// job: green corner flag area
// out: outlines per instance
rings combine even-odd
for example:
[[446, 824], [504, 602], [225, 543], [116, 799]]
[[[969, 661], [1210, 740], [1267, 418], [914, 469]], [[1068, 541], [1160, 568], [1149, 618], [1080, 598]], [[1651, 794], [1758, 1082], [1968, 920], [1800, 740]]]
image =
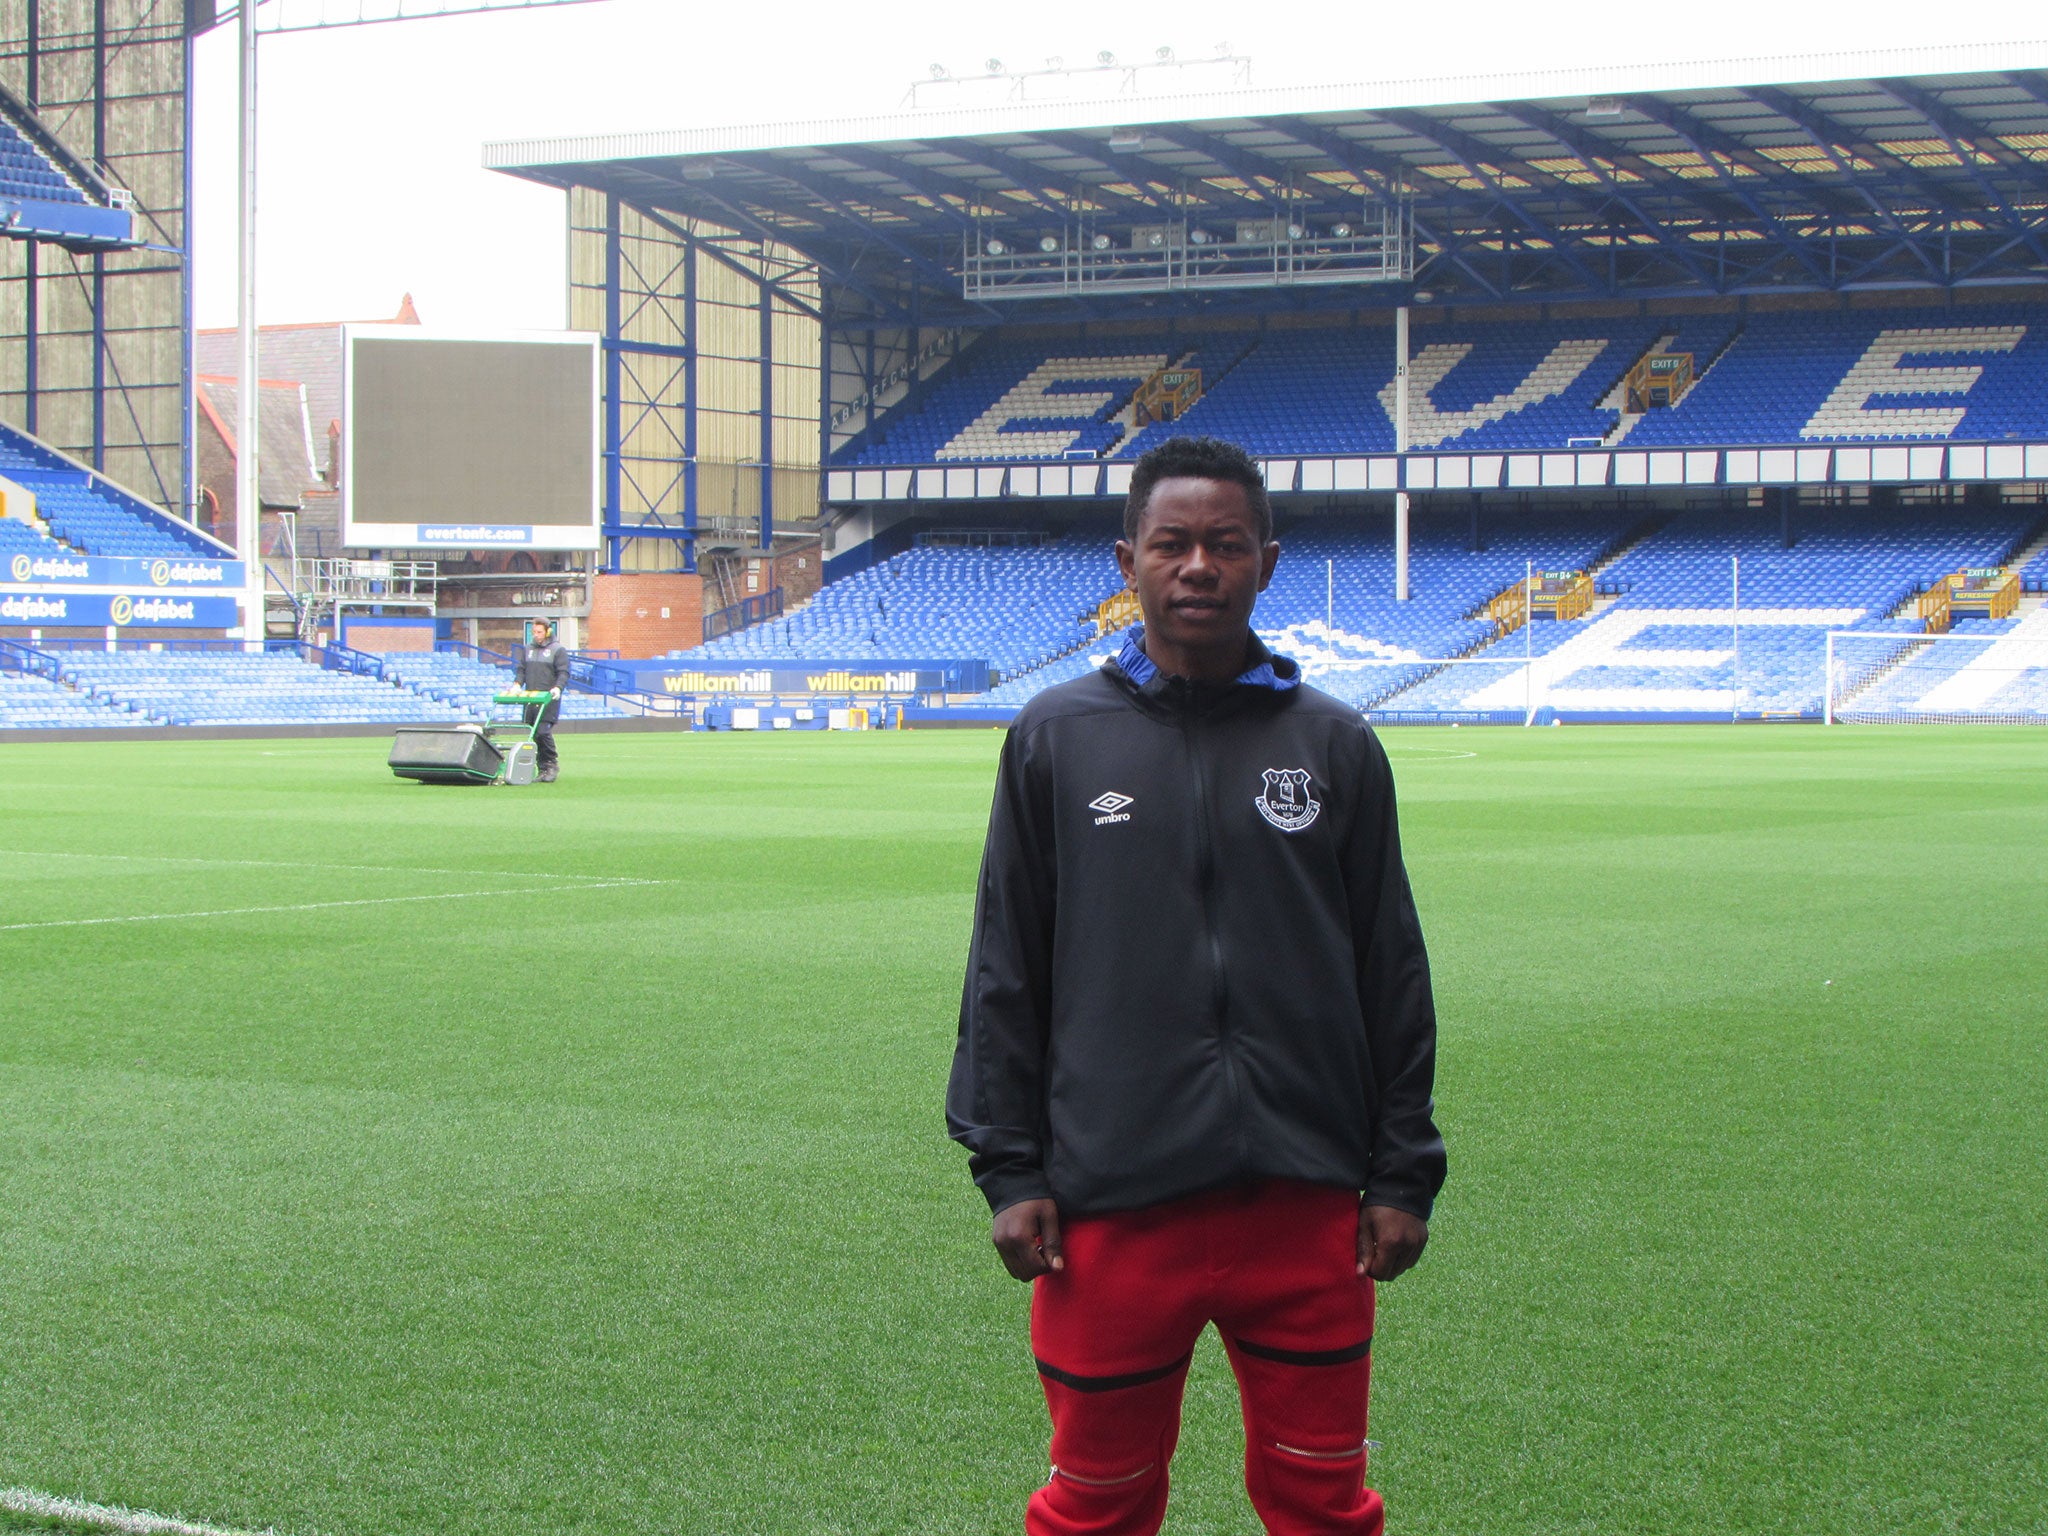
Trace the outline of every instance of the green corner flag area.
[[[0, 793], [0, 1488], [278, 1536], [481, 1536], [485, 1533], [979, 1533], [1006, 1530], [1045, 1471], [1045, 1411], [1025, 1336], [1029, 1291], [1004, 1275], [941, 1107], [1000, 732], [580, 735], [552, 787], [426, 787], [393, 778], [374, 739], [13, 745]], [[1385, 733], [1441, 1014], [1436, 1102], [1452, 1165], [1421, 1266], [1383, 1291], [1374, 1358], [1372, 1476], [1395, 1532], [1452, 1536], [1676, 1536], [1683, 1532], [2022, 1536], [2048, 1529], [2048, 1369], [2048, 739], [2026, 727], [1403, 729]], [[1213, 1332], [1196, 1353], [1168, 1532], [1247, 1532], [1235, 1390]], [[91, 1528], [14, 1502], [0, 1529]]]

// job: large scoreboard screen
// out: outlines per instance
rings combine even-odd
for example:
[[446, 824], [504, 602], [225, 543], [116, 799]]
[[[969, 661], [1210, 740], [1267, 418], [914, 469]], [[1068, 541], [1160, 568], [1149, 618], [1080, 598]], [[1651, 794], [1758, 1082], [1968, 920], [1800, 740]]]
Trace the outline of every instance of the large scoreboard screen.
[[590, 333], [531, 333], [490, 336], [450, 335], [416, 326], [348, 326], [344, 340], [343, 542], [351, 548], [588, 550], [599, 547], [601, 389], [599, 337]]

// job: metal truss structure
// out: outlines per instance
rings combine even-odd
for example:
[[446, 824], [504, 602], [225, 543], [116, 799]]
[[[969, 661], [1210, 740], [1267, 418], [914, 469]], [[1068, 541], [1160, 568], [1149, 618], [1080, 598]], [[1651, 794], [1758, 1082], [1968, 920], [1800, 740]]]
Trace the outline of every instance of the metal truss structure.
[[[571, 324], [600, 332], [604, 339], [603, 504], [604, 569], [698, 569], [700, 554], [722, 547], [772, 548], [779, 518], [806, 523], [815, 516], [817, 454], [811, 443], [817, 414], [808, 400], [797, 418], [778, 386], [778, 371], [816, 362], [787, 345], [791, 330], [815, 330], [823, 315], [817, 267], [785, 248], [610, 193], [577, 192], [571, 199]], [[792, 477], [787, 429], [800, 419], [807, 440]]]
[[[984, 132], [932, 133], [971, 114], [911, 114], [847, 124], [845, 141], [793, 145], [794, 129], [683, 132], [489, 146], [486, 164], [535, 181], [611, 189], [648, 207], [702, 219], [799, 251], [828, 276], [838, 314], [884, 324], [975, 325], [1025, 319], [1073, 322], [1127, 316], [1129, 306], [1064, 286], [1033, 308], [992, 311], [973, 271], [977, 256], [1068, 249], [1079, 222], [1127, 253], [1145, 228], [1231, 229], [1250, 220], [1292, 225], [1325, 242], [1372, 202], [1410, 209], [1414, 242], [1412, 288], [1390, 283], [1377, 302], [1398, 305], [1421, 287], [1450, 302], [1491, 303], [2048, 283], [2048, 70], [2008, 71], [1352, 110], [1266, 111], [1287, 92], [1242, 92], [1236, 114], [1157, 121], [1157, 102], [1124, 108], [1148, 120], [1096, 125], [1051, 108], [1016, 109]], [[1329, 299], [1277, 283], [1216, 298], [1185, 290], [1148, 314], [1324, 305]], [[1225, 97], [1189, 98], [1216, 113]]]
[[1170, 222], [1112, 233], [1097, 229], [1085, 214], [1058, 235], [1042, 235], [1035, 248], [1014, 251], [1000, 235], [968, 233], [962, 239], [963, 294], [979, 301], [1117, 294], [1253, 291], [1408, 281], [1413, 277], [1414, 247], [1406, 203], [1367, 202], [1355, 220], [1340, 220], [1316, 230], [1297, 219], [1261, 218], [1224, 231], [1177, 216]]
[[191, 40], [204, 27], [199, 0], [0, 0], [0, 82], [36, 117], [68, 159], [82, 164], [133, 213], [133, 235], [124, 250], [35, 237], [0, 240], [0, 416], [79, 459], [151, 502], [191, 520], [194, 491], [188, 234]]

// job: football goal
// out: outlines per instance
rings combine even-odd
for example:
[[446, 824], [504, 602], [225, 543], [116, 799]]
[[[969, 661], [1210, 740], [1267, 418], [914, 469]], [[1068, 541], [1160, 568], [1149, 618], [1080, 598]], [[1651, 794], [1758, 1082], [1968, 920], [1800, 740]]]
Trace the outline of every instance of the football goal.
[[1832, 631], [1826, 636], [1825, 717], [1828, 723], [2048, 723], [2048, 623], [2031, 616], [2015, 631], [1987, 634], [1911, 634], [1892, 632]]

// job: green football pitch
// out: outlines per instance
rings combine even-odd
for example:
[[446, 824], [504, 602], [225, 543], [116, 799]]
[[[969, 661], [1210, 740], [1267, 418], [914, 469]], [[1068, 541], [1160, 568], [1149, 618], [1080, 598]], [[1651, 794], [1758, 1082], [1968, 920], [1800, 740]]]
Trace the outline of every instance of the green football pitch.
[[[563, 780], [522, 790], [420, 788], [389, 776], [378, 740], [11, 745], [0, 768], [0, 1485], [297, 1536], [587, 1532], [1000, 1533], [1044, 1474], [1043, 1411], [1024, 1336], [1027, 1291], [1002, 1275], [941, 1108], [996, 733], [856, 736], [566, 736]], [[2043, 1532], [2048, 1515], [2048, 733], [2006, 729], [1658, 728], [1390, 732], [1410, 866], [1435, 964], [1441, 1022], [1438, 1098], [1453, 1167], [1423, 1266], [1381, 1294], [1372, 1468], [1396, 1532], [1473, 1536]], [[1169, 1532], [1250, 1533], [1231, 1383], [1213, 1335], [1196, 1358]]]

